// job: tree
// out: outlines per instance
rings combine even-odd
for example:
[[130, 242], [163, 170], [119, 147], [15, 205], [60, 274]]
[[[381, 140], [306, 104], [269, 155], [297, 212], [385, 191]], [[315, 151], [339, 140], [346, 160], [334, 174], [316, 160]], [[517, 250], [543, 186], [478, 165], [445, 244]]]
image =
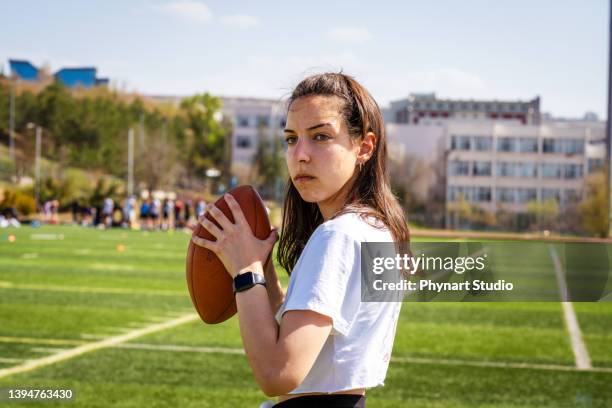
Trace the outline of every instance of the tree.
[[557, 223], [557, 218], [559, 214], [559, 210], [557, 202], [554, 198], [550, 198], [542, 202], [538, 202], [537, 200], [533, 200], [526, 203], [526, 208], [527, 212], [535, 222], [536, 228], [539, 230], [549, 230], [554, 228]]
[[203, 93], [184, 99], [181, 103], [181, 115], [186, 124], [179, 140], [181, 149], [185, 154], [187, 172], [190, 177], [198, 176], [202, 177], [206, 170], [212, 168], [221, 168], [225, 157], [225, 140], [227, 130], [221, 123], [221, 100], [207, 93]]
[[583, 228], [591, 234], [601, 237], [606, 237], [608, 232], [607, 230], [608, 220], [608, 203], [606, 195], [607, 189], [605, 188], [606, 180], [605, 170], [591, 174], [587, 179], [585, 199], [578, 205], [578, 212], [581, 216]]

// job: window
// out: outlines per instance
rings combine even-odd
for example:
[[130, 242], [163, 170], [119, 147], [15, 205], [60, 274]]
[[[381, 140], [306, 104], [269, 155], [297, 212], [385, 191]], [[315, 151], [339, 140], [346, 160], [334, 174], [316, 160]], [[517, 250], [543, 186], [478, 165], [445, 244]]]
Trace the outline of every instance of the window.
[[525, 203], [531, 201], [537, 200], [537, 190], [534, 188], [519, 188], [517, 189], [518, 195], [518, 202], [523, 203]]
[[473, 162], [473, 175], [476, 176], [490, 176], [491, 174], [491, 162], [487, 161], [477, 161]]
[[511, 188], [497, 188], [496, 193], [496, 195], [497, 201], [505, 203], [511, 203], [515, 202], [515, 189]]
[[238, 115], [236, 120], [238, 128], [239, 127], [248, 127], [250, 123], [249, 118], [248, 116]]
[[564, 140], [564, 153], [569, 154], [583, 154], [584, 152], [584, 140], [582, 139], [568, 139]]
[[249, 148], [252, 146], [251, 139], [247, 136], [237, 135], [236, 138], [236, 146], [239, 148]]
[[491, 188], [489, 187], [477, 187], [475, 197], [476, 201], [481, 202], [490, 202], [491, 200]]
[[451, 138], [451, 149], [454, 150], [470, 150], [470, 137], [468, 136], [461, 136], [453, 135]]
[[270, 121], [268, 116], [264, 115], [258, 115], [256, 119], [257, 127], [269, 127], [269, 123]]
[[460, 186], [449, 186], [448, 189], [448, 193], [449, 201], [454, 201], [459, 200], [462, 195], [464, 199], [466, 198], [464, 192], [463, 193], [464, 188]]
[[477, 201], [490, 201], [490, 187], [483, 187], [461, 186], [448, 186], [448, 193], [449, 201], [456, 201], [462, 198], [466, 201], [472, 202]]
[[560, 144], [555, 140], [557, 139], [548, 138], [544, 138], [543, 141], [543, 153], [560, 153], [561, 151]]
[[518, 171], [517, 172], [517, 176], [519, 177], [532, 178], [536, 178], [537, 176], [537, 167], [535, 163], [519, 163], [517, 166]]
[[559, 203], [561, 198], [561, 194], [559, 189], [545, 188], [541, 190], [541, 196], [542, 202], [548, 201], [548, 200], [552, 199]]
[[538, 151], [538, 142], [537, 138], [529, 137], [524, 137], [519, 139], [519, 152], [526, 153], [537, 153]]
[[561, 139], [545, 138], [543, 141], [543, 153], [554, 153], [577, 154], [584, 154], [584, 139]]
[[580, 201], [581, 197], [580, 191], [579, 190], [571, 189], [565, 189], [563, 192], [563, 203], [565, 204], [576, 203]]
[[512, 152], [516, 151], [516, 138], [510, 137], [502, 137], [498, 139], [498, 151], [501, 152]]
[[555, 178], [559, 179], [562, 178], [562, 170], [560, 164], [555, 164], [547, 163], [541, 165], [541, 173], [543, 178]]
[[583, 169], [583, 168], [582, 164], [566, 164], [564, 167], [564, 178], [567, 179], [574, 179], [582, 177]]
[[470, 174], [469, 162], [467, 161], [458, 161], [458, 160], [450, 163], [450, 174], [456, 176], [465, 175], [469, 176]]
[[602, 168], [604, 164], [604, 160], [599, 158], [589, 158], [587, 163], [588, 173], [592, 173], [597, 171], [601, 169]]
[[516, 165], [515, 163], [507, 162], [498, 162], [497, 165], [497, 176], [500, 177], [515, 177], [516, 175]]
[[490, 151], [492, 146], [492, 138], [489, 136], [477, 136], [475, 137], [474, 138], [474, 144], [475, 150], [480, 151]]

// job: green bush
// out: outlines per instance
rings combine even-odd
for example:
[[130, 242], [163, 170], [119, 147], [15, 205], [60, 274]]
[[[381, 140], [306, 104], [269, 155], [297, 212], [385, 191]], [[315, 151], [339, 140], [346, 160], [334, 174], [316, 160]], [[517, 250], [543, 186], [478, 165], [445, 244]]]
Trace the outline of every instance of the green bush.
[[0, 203], [0, 210], [12, 207], [16, 209], [19, 214], [27, 216], [36, 212], [36, 205], [35, 200], [33, 196], [24, 192], [13, 190], [5, 190], [3, 199]]

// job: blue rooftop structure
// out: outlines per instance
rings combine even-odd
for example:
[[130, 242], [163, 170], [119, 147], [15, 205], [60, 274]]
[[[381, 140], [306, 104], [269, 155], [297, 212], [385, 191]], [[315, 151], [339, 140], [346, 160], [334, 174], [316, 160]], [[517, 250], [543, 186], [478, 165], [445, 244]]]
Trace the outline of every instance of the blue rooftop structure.
[[56, 72], [54, 75], [57, 80], [61, 82], [65, 85], [69, 87], [75, 87], [80, 86], [88, 88], [96, 85], [96, 68], [92, 67], [83, 67], [79, 68], [64, 68]]
[[38, 80], [38, 69], [34, 66], [28, 61], [22, 60], [16, 60], [10, 59], [9, 64], [11, 75], [23, 80], [34, 81]]
[[[54, 74], [55, 79], [68, 87], [75, 87], [79, 86], [87, 88], [95, 86], [106, 86], [110, 83], [108, 78], [96, 78], [97, 69], [94, 67], [78, 67], [76, 68], [65, 68], [61, 69]], [[39, 80], [39, 70], [28, 61], [24, 60], [9, 59], [9, 63], [11, 75], [23, 80], [34, 81]]]

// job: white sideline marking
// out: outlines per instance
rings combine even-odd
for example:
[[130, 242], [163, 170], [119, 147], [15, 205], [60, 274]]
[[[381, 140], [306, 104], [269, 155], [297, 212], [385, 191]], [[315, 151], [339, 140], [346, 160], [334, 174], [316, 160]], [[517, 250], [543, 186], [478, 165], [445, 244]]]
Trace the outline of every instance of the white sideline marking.
[[216, 347], [199, 347], [175, 345], [141, 344], [143, 343], [125, 343], [115, 346], [119, 348], [140, 349], [146, 350], [169, 351], [185, 352], [208, 353], [233, 354], [244, 355], [245, 353], [243, 349], [236, 348]]
[[582, 370], [591, 370], [592, 366], [589, 354], [583, 339], [577, 318], [571, 302], [567, 302], [569, 298], [568, 293], [567, 284], [564, 277], [562, 265], [556, 250], [552, 244], [549, 244], [549, 251], [555, 268], [555, 272], [558, 284], [562, 302], [561, 302], [563, 310], [566, 326], [569, 333], [573, 352], [575, 359], [577, 369]]
[[567, 371], [573, 371], [582, 370], [587, 371], [612, 373], [612, 367], [591, 367], [587, 369], [580, 369], [576, 367], [567, 365], [544, 364], [530, 363], [483, 361], [458, 360], [446, 359], [435, 359], [404, 357], [391, 357], [391, 361], [395, 362], [404, 363], [431, 364], [435, 364], [461, 366], [488, 367], [497, 368], [539, 369], [540, 370]]
[[84, 293], [126, 294], [131, 294], [171, 296], [187, 297], [187, 291], [174, 291], [154, 290], [146, 291], [121, 288], [86, 287], [80, 286], [41, 285], [29, 284], [17, 284], [7, 281], [0, 281], [0, 288], [6, 289], [34, 290]]
[[84, 339], [92, 339], [96, 340], [97, 339], [101, 339], [107, 337], [106, 335], [97, 334], [85, 333], [81, 333], [79, 336]]
[[155, 324], [120, 335], [89, 343], [42, 358], [27, 361], [20, 365], [4, 369], [0, 369], [0, 378], [15, 374], [24, 372], [73, 358], [85, 353], [105, 348], [112, 347], [145, 335], [170, 328], [199, 319], [197, 314], [192, 313], [187, 315], [161, 323]]
[[[569, 365], [541, 364], [533, 363], [482, 361], [461, 360], [449, 359], [438, 359], [407, 357], [391, 357], [391, 361], [399, 363], [409, 363], [435, 365], [470, 366], [477, 367], [504, 368], [531, 369], [562, 371], [577, 371], [576, 367]], [[205, 353], [230, 354], [245, 355], [244, 350], [240, 348], [218, 347], [200, 347], [177, 345], [145, 344], [140, 343], [123, 343], [113, 347], [120, 348], [137, 349], [159, 351], [182, 352]], [[592, 367], [587, 371], [612, 373], [612, 367], [600, 367], [594, 368]]]
[[29, 344], [34, 344], [57, 345], [81, 345], [86, 342], [78, 340], [62, 339], [56, 339], [34, 338], [16, 337], [4, 336], [0, 336], [0, 343], [6, 343]]
[[4, 358], [0, 357], [0, 363], [16, 363], [24, 361], [24, 359], [10, 358]]
[[35, 347], [30, 349], [31, 351], [39, 353], [46, 353], [46, 354], [62, 352], [66, 351], [71, 349], [62, 348], [42, 347]]
[[[575, 371], [579, 370], [575, 366], [567, 365], [545, 364], [512, 362], [484, 361], [449, 359], [440, 359], [409, 357], [391, 357], [391, 361], [402, 364], [407, 363], [431, 365], [468, 366], [476, 367], [530, 369], [561, 371]], [[240, 348], [218, 347], [201, 347], [177, 345], [133, 343], [119, 343], [105, 347], [160, 351], [225, 354], [240, 355], [245, 355], [244, 350]], [[45, 339], [10, 337], [3, 337], [4, 341], [12, 343], [37, 344], [71, 344], [79, 341], [71, 340]], [[612, 367], [593, 367], [585, 371], [612, 373]], [[20, 362], [25, 360], [23, 359], [0, 358], [0, 363], [4, 360], [7, 362]]]

